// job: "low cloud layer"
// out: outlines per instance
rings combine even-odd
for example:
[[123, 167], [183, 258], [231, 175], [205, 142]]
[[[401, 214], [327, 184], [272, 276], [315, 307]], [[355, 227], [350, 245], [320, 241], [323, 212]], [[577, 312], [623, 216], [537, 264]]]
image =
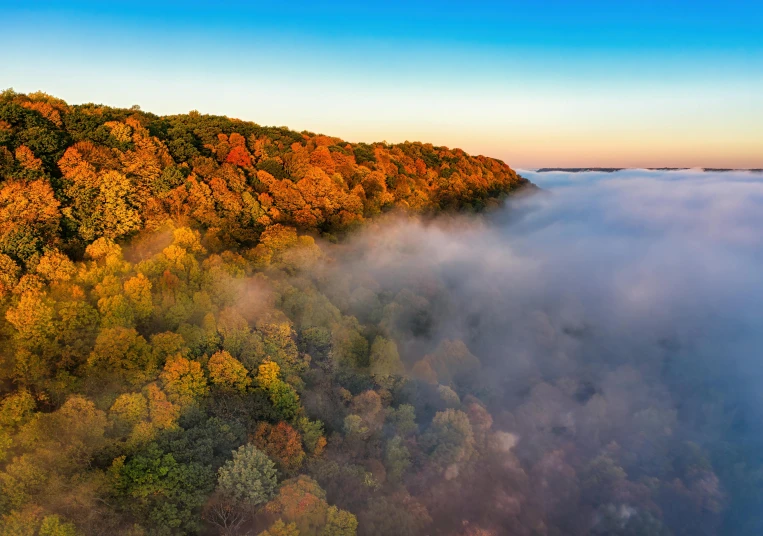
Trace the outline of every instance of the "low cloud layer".
[[[445, 340], [461, 339], [482, 363], [481, 372], [469, 387], [482, 393], [498, 433], [511, 434], [511, 452], [528, 481], [523, 485], [507, 483], [502, 492], [540, 511], [547, 525], [565, 533], [613, 533], [612, 525], [627, 533], [660, 534], [651, 521], [676, 534], [756, 534], [761, 532], [759, 472], [763, 469], [759, 456], [763, 377], [760, 360], [763, 343], [763, 174], [629, 170], [612, 173], [522, 173], [544, 191], [511, 200], [505, 208], [483, 219], [385, 220], [364, 231], [339, 253], [325, 274], [327, 287], [352, 293], [357, 315], [371, 314], [372, 305], [362, 300], [364, 286], [398, 296], [403, 321], [391, 326], [408, 370]], [[610, 496], [600, 497], [590, 483], [598, 467], [611, 461], [625, 471], [628, 480]], [[590, 510], [584, 524], [574, 511], [579, 504]], [[494, 500], [495, 486], [477, 488]], [[414, 298], [399, 297], [403, 289], [414, 290]]]

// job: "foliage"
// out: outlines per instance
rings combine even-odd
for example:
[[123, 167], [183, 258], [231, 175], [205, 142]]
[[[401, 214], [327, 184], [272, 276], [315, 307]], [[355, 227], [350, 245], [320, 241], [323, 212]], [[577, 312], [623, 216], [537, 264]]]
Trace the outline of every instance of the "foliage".
[[209, 373], [211, 382], [220, 388], [243, 392], [251, 383], [251, 378], [248, 377], [248, 372], [245, 367], [228, 352], [224, 350], [215, 353], [210, 359], [208, 363]]
[[181, 404], [188, 404], [201, 397], [205, 396], [208, 391], [207, 381], [202, 369], [200, 363], [185, 358], [180, 355], [176, 355], [167, 360], [163, 371], [160, 376], [164, 384], [165, 388], [171, 399]]
[[265, 503], [274, 495], [277, 484], [277, 474], [275, 466], [265, 453], [249, 443], [234, 451], [232, 460], [228, 460], [218, 472], [218, 486], [222, 494], [239, 504], [253, 507]]
[[157, 443], [152, 443], [144, 450], [127, 460], [123, 457], [117, 458], [111, 470], [115, 475], [114, 489], [118, 497], [123, 499], [124, 508], [131, 512], [149, 526], [154, 527], [158, 533], [172, 534], [197, 531], [200, 526], [200, 518], [197, 513], [208, 495], [212, 491], [211, 470], [198, 462], [184, 463], [178, 462], [173, 454], [162, 451]]
[[280, 422], [274, 426], [268, 423], [264, 422], [258, 425], [254, 435], [254, 443], [268, 455], [279, 467], [283, 472], [292, 473], [299, 469], [305, 457], [301, 442], [301, 438], [298, 432], [288, 424], [284, 422]]
[[325, 492], [315, 480], [305, 476], [300, 476], [282, 483], [277, 496], [266, 507], [266, 511], [279, 517], [287, 523], [294, 523], [300, 535], [309, 536], [355, 536], [358, 522], [353, 514], [327, 504]]

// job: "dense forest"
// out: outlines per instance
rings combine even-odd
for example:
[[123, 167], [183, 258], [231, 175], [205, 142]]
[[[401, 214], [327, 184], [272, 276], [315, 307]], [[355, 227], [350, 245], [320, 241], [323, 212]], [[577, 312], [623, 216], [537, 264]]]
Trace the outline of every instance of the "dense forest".
[[[664, 361], [597, 360], [589, 326], [570, 326], [551, 338], [548, 318], [538, 311], [527, 311], [516, 346], [528, 349], [507, 368], [503, 354], [487, 343], [491, 322], [500, 333], [500, 314], [486, 319], [467, 301], [477, 293], [462, 291], [453, 276], [378, 257], [406, 238], [383, 230], [387, 222], [480, 213], [528, 184], [502, 161], [421, 143], [367, 144], [198, 113], [161, 117], [140, 110], [69, 104], [42, 93], [23, 95], [7, 90], [0, 103], [0, 536], [211, 534], [277, 536], [464, 536], [600, 534], [643, 535], [710, 535], [734, 523], [730, 502], [754, 506], [758, 479], [729, 447], [723, 472], [708, 449], [684, 430], [687, 417], [668, 404], [666, 392], [649, 378], [667, 374]], [[581, 375], [557, 349], [562, 344], [589, 355], [590, 371]], [[667, 339], [653, 352], [680, 354]], [[691, 416], [700, 428], [714, 408]], [[741, 489], [726, 489], [720, 480], [735, 478]], [[452, 327], [458, 315], [466, 329]]]

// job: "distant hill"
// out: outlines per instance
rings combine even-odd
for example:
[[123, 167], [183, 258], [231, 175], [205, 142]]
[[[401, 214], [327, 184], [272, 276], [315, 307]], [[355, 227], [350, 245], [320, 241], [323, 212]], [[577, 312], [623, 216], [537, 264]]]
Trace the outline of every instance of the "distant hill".
[[603, 168], [599, 167], [583, 168], [559, 168], [551, 167], [549, 168], [540, 168], [534, 171], [541, 173], [546, 172], [609, 172], [613, 172], [620, 171], [627, 168]]
[[[584, 172], [606, 172], [610, 173], [630, 169], [645, 169], [655, 171], [678, 171], [687, 170], [693, 168], [677, 167], [661, 167], [639, 168], [617, 168], [597, 167], [575, 168], [551, 167], [547, 167], [534, 170], [539, 173], [548, 172], [569, 172], [573, 173]], [[727, 172], [736, 171], [763, 172], [763, 168], [700, 168], [705, 172]]]
[[746, 171], [750, 172], [763, 173], [763, 168], [707, 168], [703, 168], [703, 171], [708, 172], [721, 172], [742, 171]]

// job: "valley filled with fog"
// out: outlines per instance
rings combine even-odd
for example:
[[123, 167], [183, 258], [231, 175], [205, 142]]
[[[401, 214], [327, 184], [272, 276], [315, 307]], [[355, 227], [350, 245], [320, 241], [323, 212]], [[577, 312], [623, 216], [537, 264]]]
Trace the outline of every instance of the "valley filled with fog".
[[[338, 265], [332, 264], [328, 287], [373, 283], [376, 293], [409, 294], [399, 323], [391, 325], [402, 359], [425, 381], [428, 373], [417, 359], [442, 347], [443, 341], [462, 340], [479, 361], [480, 370], [456, 379], [456, 391], [478, 393], [493, 418], [492, 429], [511, 434], [511, 460], [528, 482], [503, 480], [500, 494], [483, 480], [474, 483], [474, 500], [489, 503], [502, 496], [530, 502], [567, 534], [587, 530], [579, 512], [594, 512], [592, 530], [599, 533], [658, 534], [657, 525], [676, 534], [757, 533], [761, 528], [759, 514], [749, 506], [757, 504], [760, 473], [761, 346], [763, 335], [763, 234], [763, 175], [749, 172], [655, 171], [625, 170], [613, 173], [520, 173], [542, 189], [510, 199], [504, 208], [483, 218], [392, 219], [378, 223], [350, 242]], [[371, 305], [358, 298], [352, 311], [361, 319], [374, 313]], [[464, 505], [450, 505], [442, 511], [457, 511]], [[461, 502], [462, 494], [448, 500]]]

